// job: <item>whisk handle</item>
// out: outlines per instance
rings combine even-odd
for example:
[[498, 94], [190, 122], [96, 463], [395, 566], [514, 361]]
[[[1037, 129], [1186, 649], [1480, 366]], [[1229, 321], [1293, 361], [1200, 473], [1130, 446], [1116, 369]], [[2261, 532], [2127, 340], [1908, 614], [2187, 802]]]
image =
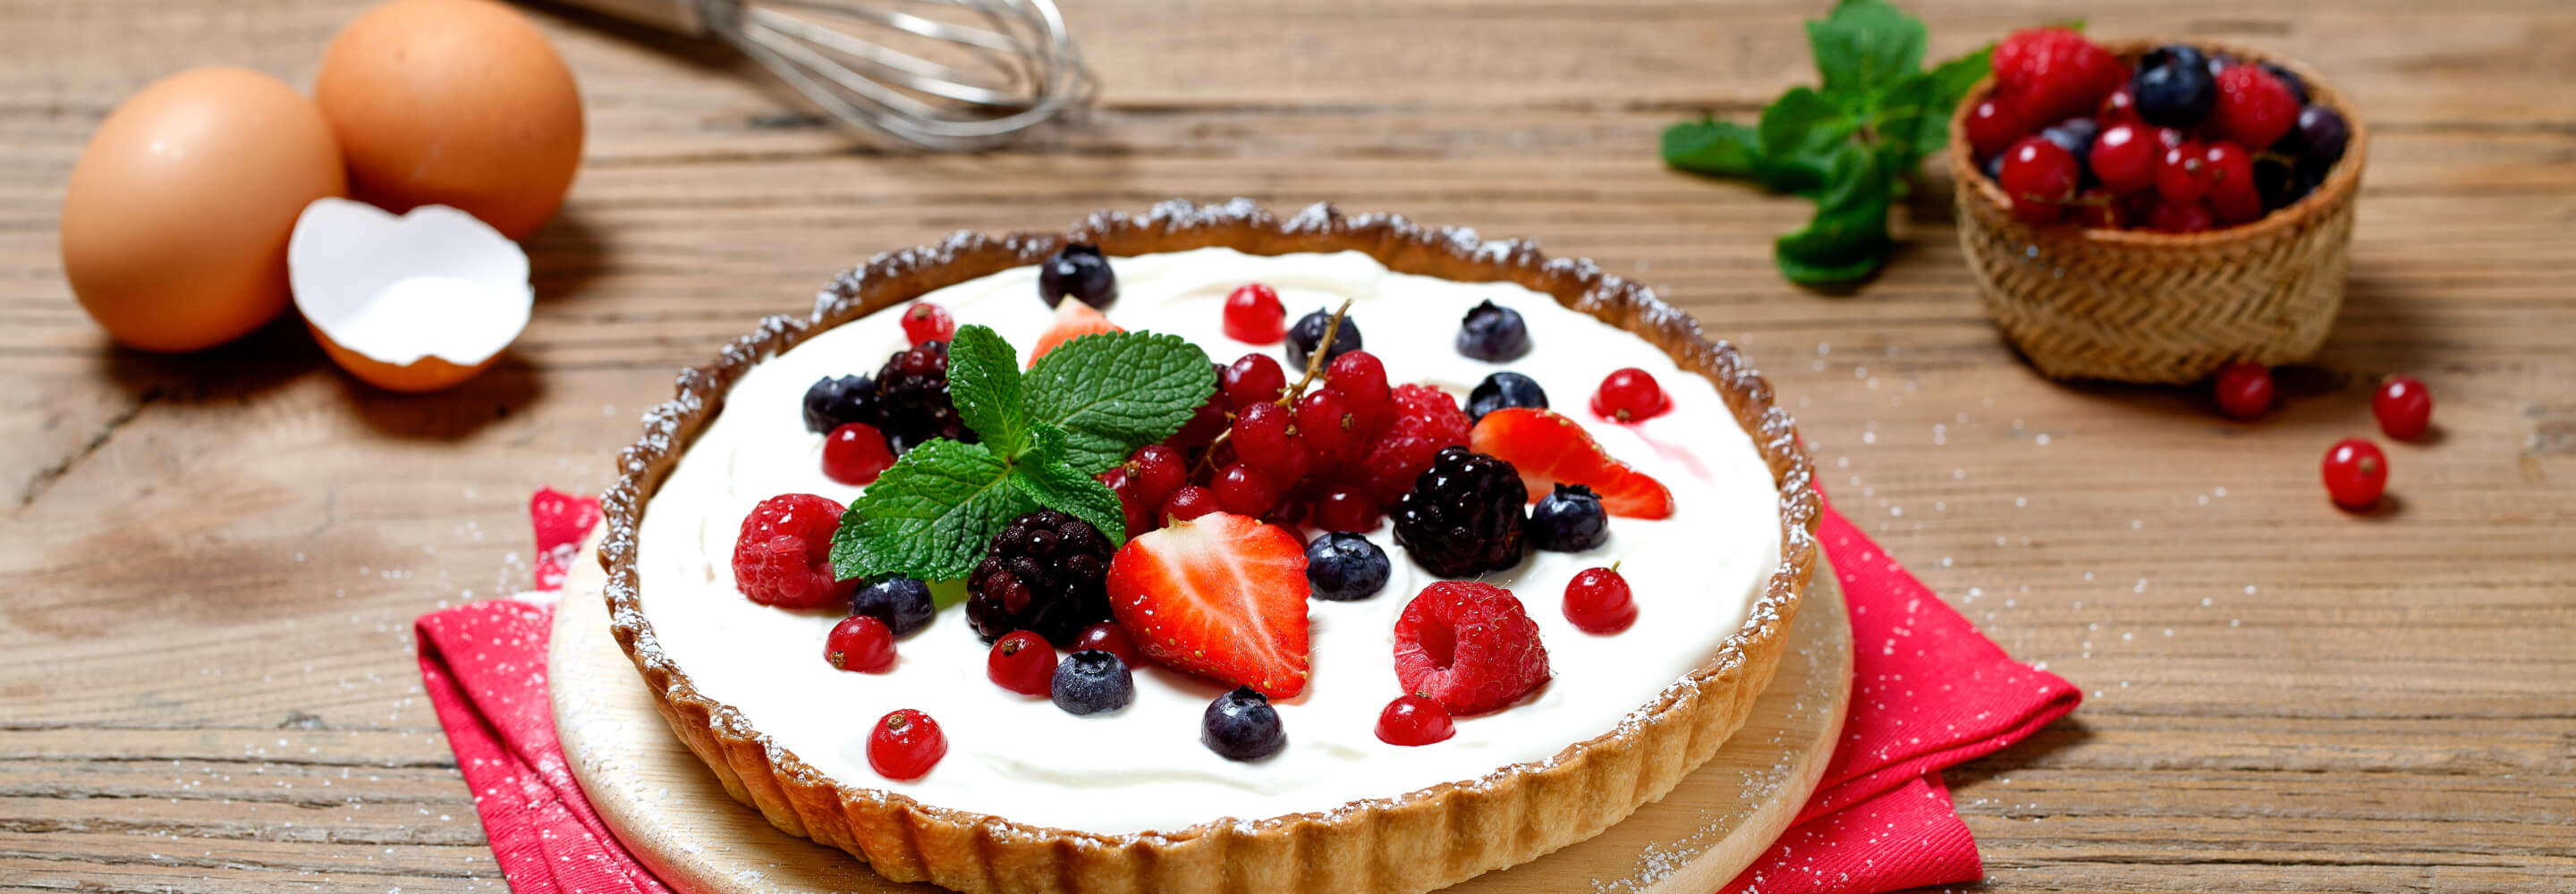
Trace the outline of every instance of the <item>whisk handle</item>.
[[704, 0], [566, 0], [572, 5], [635, 22], [661, 28], [692, 37], [704, 36], [708, 33]]

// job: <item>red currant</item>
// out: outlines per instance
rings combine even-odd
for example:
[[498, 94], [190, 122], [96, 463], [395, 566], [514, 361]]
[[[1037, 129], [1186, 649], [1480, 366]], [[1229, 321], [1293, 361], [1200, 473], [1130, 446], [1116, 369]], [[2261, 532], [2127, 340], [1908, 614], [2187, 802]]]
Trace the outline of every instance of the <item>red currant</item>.
[[1286, 385], [1285, 375], [1277, 360], [1264, 353], [1251, 353], [1243, 356], [1228, 366], [1221, 377], [1222, 391], [1233, 408], [1239, 409], [1247, 406], [1276, 400]]
[[1257, 465], [1273, 465], [1286, 461], [1286, 455], [1296, 447], [1291, 440], [1292, 411], [1265, 401], [1246, 405], [1239, 405], [1232, 425], [1229, 443], [1240, 458]]
[[2156, 171], [2155, 186], [2160, 195], [2170, 203], [2195, 203], [2209, 193], [2210, 181], [2205, 147], [2198, 142], [2186, 139], [2180, 144], [2166, 150], [2161, 157]]
[[1313, 510], [1313, 517], [1316, 525], [1326, 531], [1341, 532], [1365, 532], [1375, 530], [1381, 522], [1380, 510], [1376, 501], [1365, 488], [1348, 485], [1337, 485], [1325, 490], [1318, 499]]
[[1376, 726], [1376, 736], [1386, 743], [1401, 746], [1417, 746], [1433, 744], [1451, 738], [1455, 732], [1454, 723], [1447, 709], [1435, 701], [1422, 695], [1408, 694], [1394, 699], [1382, 711]]
[[1154, 444], [1138, 448], [1125, 465], [1130, 479], [1137, 488], [1139, 497], [1149, 505], [1157, 505], [1172, 492], [1186, 483], [1187, 471], [1186, 459], [1180, 451], [1168, 445]]
[[847, 423], [837, 427], [828, 435], [822, 451], [822, 468], [827, 477], [842, 484], [863, 486], [871, 483], [896, 460], [879, 431], [866, 423]]
[[1670, 401], [1651, 374], [1633, 367], [1616, 370], [1605, 378], [1591, 399], [1591, 409], [1597, 415], [1623, 423], [1638, 422], [1659, 415], [1669, 409]]
[[1296, 490], [1316, 464], [1318, 457], [1304, 437], [1291, 438], [1289, 449], [1279, 457], [1276, 463], [1257, 467], [1263, 476], [1273, 485], [1274, 489], [1283, 494]]
[[2365, 439], [2349, 438], [2335, 444], [2326, 454], [2322, 466], [2323, 481], [2333, 502], [2344, 509], [2356, 511], [2368, 509], [2380, 499], [2385, 487], [2388, 470], [2385, 457], [2375, 445]]
[[2072, 196], [2078, 183], [2080, 171], [2077, 162], [2066, 149], [2041, 137], [2024, 137], [2006, 150], [1999, 180], [2011, 201], [2013, 213], [2016, 219], [2035, 224], [2055, 222], [2061, 216], [2064, 202]]
[[2208, 231], [2215, 227], [2215, 215], [2205, 202], [2195, 200], [2187, 202], [2158, 201], [2149, 214], [2147, 222], [2150, 229], [2167, 233], [2192, 233]]
[[1152, 510], [1160, 503], [1143, 499], [1141, 489], [1129, 465], [1119, 465], [1105, 471], [1096, 477], [1120, 500], [1126, 535], [1131, 537], [1154, 529]]
[[2028, 129], [2009, 106], [1994, 97], [1988, 97], [1972, 106], [1965, 123], [1965, 134], [1978, 157], [1990, 156], [2008, 147]]
[[1006, 634], [995, 642], [988, 656], [987, 674], [990, 680], [1005, 689], [1023, 694], [1043, 697], [1049, 695], [1058, 659], [1054, 649], [1044, 638], [1033, 632], [1023, 630]]
[[1286, 330], [1284, 306], [1275, 291], [1265, 284], [1253, 283], [1236, 288], [1225, 300], [1222, 315], [1222, 328], [1226, 337], [1242, 342], [1260, 345], [1275, 344], [1283, 338]]
[[952, 315], [941, 306], [928, 302], [919, 302], [907, 309], [901, 319], [901, 326], [909, 342], [914, 345], [932, 341], [945, 342], [953, 339], [957, 324]]
[[880, 672], [890, 669], [896, 657], [894, 639], [891, 630], [882, 620], [870, 615], [855, 615], [839, 622], [827, 635], [825, 658], [834, 668], [846, 671]]
[[1578, 573], [1566, 586], [1563, 605], [1565, 616], [1579, 629], [1594, 634], [1614, 634], [1626, 630], [1636, 620], [1637, 610], [1630, 586], [1614, 565], [1608, 568], [1590, 568]]
[[2263, 203], [2254, 181], [2252, 160], [2245, 150], [2231, 142], [2221, 141], [2209, 145], [2203, 154], [2209, 180], [2208, 199], [2219, 221], [2231, 224], [2250, 222], [2264, 216]]
[[1351, 459], [1356, 451], [1367, 446], [1357, 430], [1358, 424], [1356, 417], [1349, 409], [1349, 401], [1336, 389], [1328, 386], [1309, 393], [1299, 401], [1296, 413], [1296, 426], [1300, 437], [1312, 451], [1325, 457], [1340, 460]]
[[[1224, 389], [1220, 387], [1213, 390], [1187, 423], [1168, 440], [1171, 444], [1182, 448], [1202, 446], [1209, 443], [1229, 425], [1228, 412], [1232, 406]], [[1225, 367], [1218, 366], [1219, 383], [1223, 381]]]
[[2275, 387], [2269, 368], [2260, 363], [2241, 361], [2223, 366], [2214, 379], [2214, 392], [2217, 402], [2227, 415], [2240, 419], [2251, 419], [2268, 410], [2274, 401]]
[[947, 751], [947, 742], [937, 723], [927, 715], [914, 709], [898, 709], [887, 714], [877, 723], [870, 736], [867, 751], [870, 766], [883, 777], [896, 780], [914, 779], [924, 775], [943, 758]]
[[2400, 376], [2389, 378], [2373, 397], [2373, 412], [2384, 434], [2398, 440], [2412, 440], [2422, 435], [2428, 428], [2433, 407], [2432, 397], [2422, 382], [2412, 377]]
[[1278, 503], [1279, 491], [1267, 477], [1246, 463], [1238, 462], [1228, 466], [1219, 472], [1212, 488], [1217, 506], [1232, 514], [1258, 517], [1270, 511]]
[[2134, 123], [2140, 120], [2136, 112], [2134, 95], [2129, 86], [2123, 84], [2107, 95], [2098, 107], [2096, 120], [2106, 126], [2119, 123]]
[[2086, 227], [2101, 229], [2119, 229], [2123, 227], [2122, 204], [2117, 197], [2104, 190], [2096, 188], [2079, 193], [2071, 208], [2078, 223]]
[[1133, 641], [1123, 628], [1114, 622], [1104, 621], [1087, 626], [1077, 637], [1074, 646], [1074, 651], [1093, 650], [1106, 651], [1116, 655], [1131, 669], [1140, 667], [1142, 658]]
[[1215, 511], [1220, 507], [1211, 488], [1195, 485], [1188, 485], [1177, 489], [1166, 498], [1160, 509], [1161, 515], [1168, 521], [1174, 522], [1191, 520]]
[[2105, 187], [2116, 193], [2130, 193], [2150, 188], [2154, 185], [2160, 148], [2143, 124], [2120, 123], [2109, 126], [2097, 137], [2089, 153], [2090, 168]]
[[1341, 393], [1365, 440], [1373, 438], [1383, 427], [1394, 410], [1386, 372], [1380, 359], [1364, 350], [1353, 350], [1333, 359], [1327, 366], [1323, 377], [1329, 387]]

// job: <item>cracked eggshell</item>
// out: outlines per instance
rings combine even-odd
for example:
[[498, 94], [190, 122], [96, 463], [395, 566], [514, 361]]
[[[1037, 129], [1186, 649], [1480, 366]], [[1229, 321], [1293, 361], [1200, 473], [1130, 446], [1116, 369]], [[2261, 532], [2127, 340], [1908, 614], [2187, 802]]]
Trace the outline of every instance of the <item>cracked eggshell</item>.
[[517, 245], [472, 215], [447, 206], [423, 206], [399, 217], [361, 202], [326, 197], [309, 205], [297, 221], [288, 245], [288, 267], [295, 303], [327, 354], [348, 372], [376, 386], [400, 392], [429, 392], [459, 384], [489, 366], [527, 326], [533, 299], [527, 256]]

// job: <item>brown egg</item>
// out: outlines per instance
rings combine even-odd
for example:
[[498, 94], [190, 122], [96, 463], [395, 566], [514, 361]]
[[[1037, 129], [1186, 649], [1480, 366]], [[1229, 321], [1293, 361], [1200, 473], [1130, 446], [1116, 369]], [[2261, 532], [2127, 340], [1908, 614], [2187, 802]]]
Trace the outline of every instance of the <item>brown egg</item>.
[[490, 0], [396, 0], [374, 8], [347, 25], [328, 46], [315, 82], [316, 101], [338, 137], [357, 196], [398, 213], [425, 204], [444, 204], [467, 211], [513, 239], [523, 238], [554, 213], [568, 190], [581, 157], [584, 127], [579, 95], [571, 72], [545, 37], [520, 13]]
[[152, 351], [192, 351], [229, 341], [272, 319], [289, 301], [285, 251], [298, 214], [313, 200], [347, 193], [342, 161], [327, 124], [313, 104], [277, 78], [242, 68], [216, 67], [187, 70], [149, 85], [122, 104], [94, 131], [67, 184], [59, 227], [65, 276], [84, 309], [120, 343]]

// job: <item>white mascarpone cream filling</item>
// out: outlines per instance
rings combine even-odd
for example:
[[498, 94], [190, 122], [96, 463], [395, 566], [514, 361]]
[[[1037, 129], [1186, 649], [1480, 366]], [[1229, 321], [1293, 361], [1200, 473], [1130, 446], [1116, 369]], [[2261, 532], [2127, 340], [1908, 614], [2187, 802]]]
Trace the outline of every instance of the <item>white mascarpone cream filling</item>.
[[[1266, 282], [1279, 292], [1292, 318], [1354, 298], [1351, 317], [1395, 384], [1434, 384], [1460, 400], [1489, 373], [1507, 368], [1538, 380], [1557, 410], [1582, 423], [1609, 452], [1668, 485], [1678, 508], [1667, 520], [1611, 519], [1607, 544], [1585, 553], [1532, 552], [1520, 567], [1484, 579], [1514, 591], [1542, 631], [1554, 678], [1529, 700], [1499, 712], [1457, 719], [1455, 737], [1427, 747], [1388, 746], [1373, 734], [1379, 711], [1402, 690], [1392, 668], [1393, 622], [1410, 599], [1436, 579], [1410, 562], [1385, 525], [1368, 534], [1395, 562], [1386, 590], [1364, 602], [1309, 601], [1312, 675], [1304, 694], [1278, 705], [1288, 745], [1262, 762], [1231, 762], [1200, 744], [1202, 712], [1224, 686], [1157, 667], [1138, 668], [1136, 701], [1119, 712], [1081, 717], [999, 688], [985, 677], [987, 650], [954, 605], [898, 647], [898, 664], [886, 674], [837, 672], [822, 659], [824, 638], [843, 610], [791, 611], [757, 605], [737, 593], [729, 561], [741, 520], [757, 502], [780, 493], [810, 491], [848, 504], [862, 489], [833, 482], [819, 470], [823, 436], [804, 429], [800, 397], [817, 378], [871, 372], [904, 345], [899, 306], [837, 327], [751, 369], [649, 503], [638, 537], [640, 600], [664, 651], [707, 697], [733, 707], [778, 745], [847, 785], [894, 790], [929, 805], [985, 813], [1028, 824], [1108, 834], [1180, 829], [1222, 818], [1259, 820], [1478, 778], [1509, 764], [1550, 759], [1567, 745], [1603, 734], [1705, 660], [1736, 630], [1780, 557], [1777, 485], [1710, 382], [1685, 372], [1643, 340], [1511, 283], [1465, 283], [1391, 272], [1359, 252], [1257, 256], [1216, 248], [1112, 259], [1121, 295], [1107, 315], [1122, 327], [1183, 335], [1220, 361], [1281, 348], [1237, 343], [1221, 333], [1222, 300], [1241, 283]], [[1037, 296], [1035, 267], [1020, 267], [927, 294], [964, 324], [987, 324], [1024, 352], [1050, 324], [1050, 310]], [[944, 728], [950, 751], [918, 780], [888, 781], [869, 768], [865, 747], [872, 723], [897, 707], [924, 710]], [[1560, 610], [1564, 586], [1577, 571], [1620, 562], [1640, 610], [1630, 630], [1606, 637], [1576, 630]], [[1451, 346], [1461, 316], [1486, 299], [1524, 314], [1534, 350], [1502, 365], [1464, 357]], [[1649, 370], [1673, 398], [1673, 411], [1633, 427], [1604, 422], [1584, 409], [1603, 376], [1628, 365]]]

